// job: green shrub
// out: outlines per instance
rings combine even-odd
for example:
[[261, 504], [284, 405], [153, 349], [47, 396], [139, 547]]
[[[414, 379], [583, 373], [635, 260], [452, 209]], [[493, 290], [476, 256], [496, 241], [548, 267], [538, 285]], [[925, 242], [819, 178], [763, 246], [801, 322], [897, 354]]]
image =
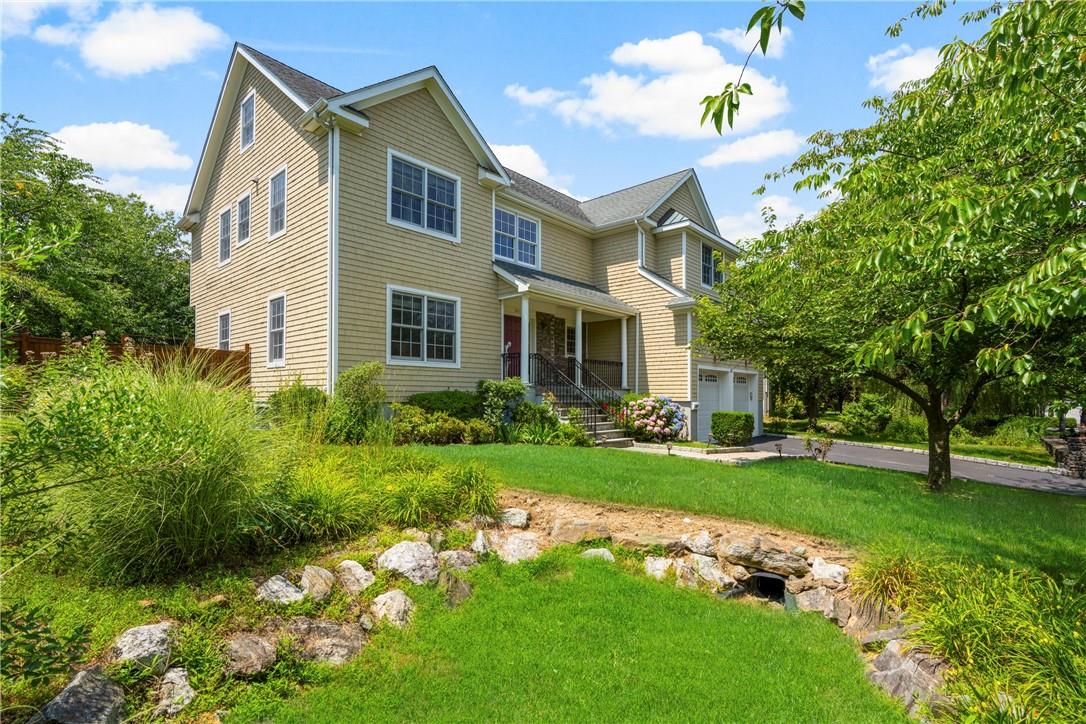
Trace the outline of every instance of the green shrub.
[[512, 420], [514, 424], [539, 425], [553, 427], [557, 426], [559, 422], [558, 416], [549, 404], [538, 404], [525, 400], [520, 402], [512, 410]]
[[850, 433], [861, 435], [877, 435], [885, 429], [891, 418], [891, 408], [883, 396], [864, 392], [857, 401], [845, 403], [843, 407], [840, 419]]
[[977, 443], [982, 442], [981, 439], [971, 434], [969, 430], [959, 424], [953, 428], [950, 433], [950, 438], [953, 442], [962, 443]]
[[328, 434], [330, 441], [353, 444], [364, 442], [368, 425], [382, 415], [382, 410], [386, 397], [385, 389], [379, 382], [385, 368], [378, 362], [366, 362], [357, 365], [340, 374], [336, 381], [334, 397], [329, 411]]
[[927, 422], [923, 416], [913, 415], [902, 415], [893, 417], [885, 428], [882, 437], [890, 441], [913, 442], [927, 442]]
[[298, 376], [291, 384], [282, 387], [268, 397], [267, 403], [269, 416], [274, 425], [283, 427], [296, 426], [305, 431], [313, 431], [316, 425], [324, 425], [324, 412], [328, 404], [328, 395], [319, 388], [306, 386]]
[[806, 416], [805, 409], [802, 401], [793, 395], [786, 395], [782, 400], [777, 403], [774, 412], [776, 417], [787, 419], [800, 419]]
[[754, 425], [754, 415], [748, 412], [728, 411], [714, 411], [711, 417], [711, 429], [712, 437], [721, 444], [727, 446], [745, 446], [750, 444], [753, 435]]
[[988, 440], [992, 445], [1021, 446], [1038, 444], [1047, 427], [1054, 427], [1059, 423], [1056, 418], [1017, 416], [1006, 419], [998, 425]]
[[429, 413], [412, 405], [397, 404], [393, 405], [394, 414], [393, 423], [396, 444], [407, 444], [412, 443], [442, 445], [464, 443], [467, 423], [442, 412]]
[[456, 490], [450, 481], [447, 471], [438, 469], [428, 474], [410, 473], [393, 474], [384, 480], [381, 492], [380, 507], [382, 521], [400, 527], [426, 525], [449, 520], [456, 515]]
[[497, 432], [493, 427], [486, 422], [480, 419], [473, 419], [465, 422], [463, 436], [463, 441], [468, 444], [485, 444], [492, 443], [496, 440]]
[[555, 446], [572, 447], [587, 447], [593, 445], [593, 440], [588, 434], [583, 427], [572, 423], [559, 423], [551, 432], [546, 444]]
[[[848, 431], [844, 423], [833, 420], [821, 420], [816, 423], [812, 431], [829, 435], [845, 435]], [[807, 430], [812, 430], [809, 426]]]
[[0, 670], [0, 679], [7, 689], [8, 685], [18, 682], [32, 685], [46, 681], [55, 676], [68, 673], [81, 659], [88, 644], [88, 624], [80, 623], [66, 633], [60, 634], [52, 628], [52, 613], [41, 606], [31, 606], [20, 598], [6, 603], [0, 611], [0, 659], [4, 663]]
[[483, 418], [487, 423], [496, 428], [506, 422], [506, 412], [510, 404], [523, 398], [526, 390], [524, 383], [520, 378], [508, 378], [504, 380], [480, 380], [477, 387], [478, 395], [482, 402]]
[[428, 412], [444, 412], [455, 418], [465, 421], [480, 418], [482, 414], [482, 400], [478, 394], [459, 390], [446, 390], [442, 391], [417, 393], [407, 398], [406, 403], [418, 407]]
[[0, 365], [0, 413], [9, 414], [20, 409], [25, 405], [30, 393], [32, 376], [29, 366], [17, 364], [12, 360], [4, 359]]

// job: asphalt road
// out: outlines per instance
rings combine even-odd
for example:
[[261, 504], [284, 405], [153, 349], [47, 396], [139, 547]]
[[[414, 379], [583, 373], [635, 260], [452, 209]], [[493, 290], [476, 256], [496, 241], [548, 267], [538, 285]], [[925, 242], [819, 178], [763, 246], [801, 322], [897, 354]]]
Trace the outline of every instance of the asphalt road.
[[[1060, 494], [1086, 496], [1086, 480], [1076, 479], [1049, 472], [1044, 472], [970, 461], [952, 460], [951, 469], [954, 477], [985, 483]], [[831, 462], [925, 474], [927, 470], [928, 457], [925, 451], [915, 453], [882, 448], [853, 445], [838, 441], [832, 447], [828, 458]], [[806, 455], [803, 440], [778, 436], [766, 435], [755, 439], [751, 447], [758, 450], [775, 452], [777, 443], [782, 445], [781, 452], [785, 454]]]

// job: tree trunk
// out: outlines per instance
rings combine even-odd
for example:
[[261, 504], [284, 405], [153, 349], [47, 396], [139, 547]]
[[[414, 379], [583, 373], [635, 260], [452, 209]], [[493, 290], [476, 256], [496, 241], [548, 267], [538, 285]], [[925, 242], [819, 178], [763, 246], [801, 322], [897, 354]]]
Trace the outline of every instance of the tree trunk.
[[943, 416], [941, 409], [927, 410], [928, 442], [928, 474], [927, 479], [928, 489], [932, 491], [941, 491], [951, 479], [950, 435], [951, 427]]
[[817, 390], [813, 384], [808, 384], [804, 389], [804, 394], [803, 399], [805, 411], [809, 424], [809, 428], [814, 429], [817, 423], [819, 408]]

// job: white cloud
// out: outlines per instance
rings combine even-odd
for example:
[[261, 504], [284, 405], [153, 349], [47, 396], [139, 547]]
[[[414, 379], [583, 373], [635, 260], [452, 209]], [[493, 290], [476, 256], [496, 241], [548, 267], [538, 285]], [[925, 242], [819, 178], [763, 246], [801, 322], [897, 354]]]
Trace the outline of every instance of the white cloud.
[[53, 135], [63, 144], [65, 152], [89, 162], [97, 169], [123, 170], [162, 169], [184, 170], [190, 168], [193, 162], [191, 158], [177, 152], [177, 143], [161, 130], [129, 121], [98, 123], [65, 126]]
[[40, 42], [51, 45], [73, 45], [79, 41], [79, 33], [77, 27], [74, 23], [69, 23], [64, 25], [40, 25], [34, 29], [33, 37]]
[[118, 76], [137, 75], [192, 61], [205, 49], [225, 43], [228, 38], [220, 28], [203, 20], [191, 7], [157, 8], [150, 4], [136, 5], [121, 5], [104, 19], [90, 26], [80, 45], [80, 53], [85, 63], [102, 74]]
[[189, 186], [185, 184], [162, 182], [148, 182], [137, 177], [123, 174], [115, 174], [103, 179], [102, 188], [111, 192], [126, 195], [133, 193], [137, 194], [158, 211], [170, 211], [181, 214], [189, 192]]
[[[757, 27], [748, 32], [740, 27], [735, 28], [725, 28], [710, 34], [710, 36], [727, 44], [746, 56], [759, 40], [760, 32]], [[775, 59], [783, 57], [785, 48], [790, 42], [793, 36], [791, 28], [784, 26], [778, 33], [775, 29], [771, 36], [765, 57]], [[755, 53], [755, 57], [761, 56], [760, 47]]]
[[731, 164], [759, 162], [777, 156], [793, 154], [803, 146], [804, 138], [791, 129], [770, 131], [744, 137], [717, 147], [714, 151], [698, 160], [699, 165], [712, 168]]
[[35, 22], [43, 15], [54, 9], [62, 7], [66, 9], [70, 19], [77, 21], [86, 21], [98, 10], [98, 2], [91, 0], [4, 0], [0, 5], [0, 22], [3, 37], [26, 35], [31, 34]]
[[[670, 37], [623, 44], [612, 52], [611, 61], [618, 66], [647, 68], [649, 75], [640, 72], [635, 75], [613, 70], [587, 76], [580, 83], [587, 90], [577, 93], [547, 87], [534, 91], [517, 84], [508, 87], [505, 94], [530, 107], [547, 107], [566, 122], [611, 132], [617, 127], [630, 127], [640, 135], [686, 139], [711, 138], [717, 135], [711, 124], [700, 125], [702, 109], [698, 102], [707, 95], [720, 91], [727, 82], [738, 77], [740, 66], [726, 62], [717, 48], [706, 44], [699, 33], [691, 31]], [[753, 68], [748, 68], [745, 75], [754, 89], [753, 97], [743, 97], [734, 132], [750, 131], [765, 121], [783, 113], [789, 109], [787, 88], [773, 77], [765, 76]]]
[[547, 165], [541, 156], [532, 146], [525, 144], [514, 145], [491, 145], [492, 149], [502, 164], [516, 171], [557, 190], [567, 195], [576, 197], [566, 188], [572, 181], [572, 175], [552, 175]]
[[767, 207], [772, 208], [777, 217], [774, 227], [781, 229], [792, 223], [801, 215], [809, 218], [818, 211], [802, 208], [793, 198], [780, 195], [769, 195], [755, 201], [750, 210], [734, 215], [726, 215], [715, 218], [721, 235], [732, 242], [759, 236], [768, 228], [763, 218], [763, 209]]
[[870, 56], [866, 65], [872, 76], [870, 83], [871, 87], [880, 88], [890, 92], [896, 91], [903, 83], [928, 77], [935, 70], [940, 60], [938, 50], [933, 47], [925, 47], [914, 50], [907, 44], [903, 44], [881, 54]]

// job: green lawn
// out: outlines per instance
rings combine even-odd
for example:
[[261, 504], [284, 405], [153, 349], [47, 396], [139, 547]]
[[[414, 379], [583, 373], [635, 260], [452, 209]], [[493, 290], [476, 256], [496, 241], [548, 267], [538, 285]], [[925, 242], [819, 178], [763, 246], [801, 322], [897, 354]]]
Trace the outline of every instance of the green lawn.
[[956, 480], [942, 493], [928, 493], [919, 475], [797, 460], [761, 463], [741, 468], [707, 461], [635, 453], [623, 450], [491, 445], [432, 448], [432, 452], [448, 459], [478, 459], [492, 466], [503, 485], [591, 499], [720, 515], [820, 535], [866, 550], [893, 548], [932, 549], [951, 557], [987, 565], [1012, 564], [1053, 572], [1080, 572], [1086, 568], [1086, 499], [1025, 491]]
[[580, 559], [567, 552], [552, 552], [535, 562], [505, 568], [491, 562], [472, 573], [476, 595], [454, 612], [442, 608], [434, 591], [411, 590], [424, 603], [407, 631], [380, 631], [358, 660], [332, 675], [331, 682], [279, 707], [257, 699], [236, 709], [227, 721], [335, 722], [372, 721], [718, 721], [722, 720], [890, 722], [906, 720], [900, 708], [867, 682], [854, 644], [818, 614], [795, 614], [763, 606], [725, 601], [619, 570], [615, 564]]

